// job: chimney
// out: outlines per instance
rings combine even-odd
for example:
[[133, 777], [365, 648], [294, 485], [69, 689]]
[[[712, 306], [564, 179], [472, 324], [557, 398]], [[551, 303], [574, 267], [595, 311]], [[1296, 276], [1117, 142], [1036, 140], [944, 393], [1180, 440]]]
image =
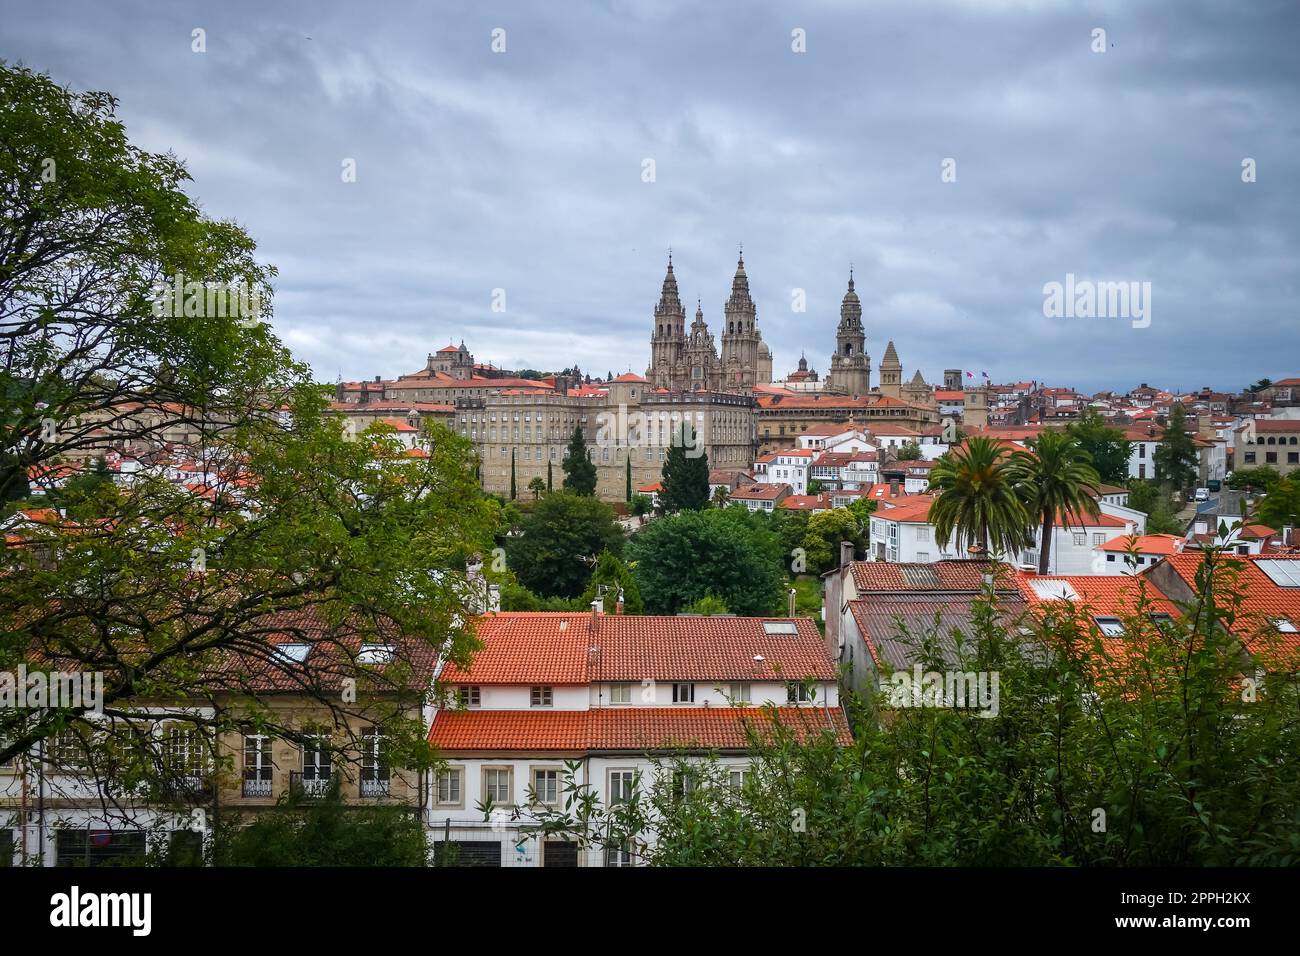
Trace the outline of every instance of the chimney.
[[899, 482], [895, 479], [891, 479], [889, 483], [890, 489], [890, 497], [894, 498], [898, 497], [899, 491]]
[[624, 589], [620, 587], [617, 594], [615, 609], [615, 614], [622, 615], [624, 612]]
[[855, 554], [854, 544], [850, 541], [842, 540], [840, 543], [840, 558], [839, 563], [841, 568], [847, 568], [850, 563], [854, 560]]
[[797, 592], [795, 588], [790, 588], [788, 592], [788, 617], [793, 618], [796, 616], [796, 598]]
[[599, 625], [599, 618], [602, 613], [602, 599], [598, 596], [592, 601], [591, 606], [589, 626], [589, 632], [593, 635], [597, 634]]
[[763, 672], [765, 660], [761, 654], [756, 654], [753, 658], [753, 670], [754, 676], [761, 676]]

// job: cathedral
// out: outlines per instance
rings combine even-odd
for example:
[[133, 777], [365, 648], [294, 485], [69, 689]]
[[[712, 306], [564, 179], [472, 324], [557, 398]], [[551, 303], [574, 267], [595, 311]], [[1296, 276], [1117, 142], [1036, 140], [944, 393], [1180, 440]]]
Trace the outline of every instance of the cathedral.
[[660, 299], [654, 310], [654, 326], [651, 339], [651, 360], [645, 376], [656, 387], [679, 391], [750, 392], [756, 385], [771, 382], [772, 356], [757, 327], [756, 308], [750, 293], [742, 252], [732, 283], [731, 293], [725, 305], [720, 356], [699, 302], [688, 334], [685, 325], [685, 311], [681, 302], [670, 253]]

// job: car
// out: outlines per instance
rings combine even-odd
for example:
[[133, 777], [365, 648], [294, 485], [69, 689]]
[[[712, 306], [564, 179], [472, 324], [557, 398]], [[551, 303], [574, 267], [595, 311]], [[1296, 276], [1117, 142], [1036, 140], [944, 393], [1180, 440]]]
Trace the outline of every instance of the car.
[[1209, 500], [1210, 493], [1208, 488], [1196, 488], [1194, 496], [1194, 500], [1198, 502]]

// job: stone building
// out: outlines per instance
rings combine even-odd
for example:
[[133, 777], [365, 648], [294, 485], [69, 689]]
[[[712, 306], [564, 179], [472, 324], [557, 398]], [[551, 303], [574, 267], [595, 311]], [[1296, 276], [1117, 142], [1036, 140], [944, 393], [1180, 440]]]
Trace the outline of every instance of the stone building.
[[862, 322], [862, 307], [854, 287], [853, 275], [851, 270], [847, 290], [841, 304], [840, 319], [837, 331], [835, 352], [832, 357], [826, 391], [848, 396], [865, 395], [870, 391], [870, 357], [865, 348], [865, 332]]

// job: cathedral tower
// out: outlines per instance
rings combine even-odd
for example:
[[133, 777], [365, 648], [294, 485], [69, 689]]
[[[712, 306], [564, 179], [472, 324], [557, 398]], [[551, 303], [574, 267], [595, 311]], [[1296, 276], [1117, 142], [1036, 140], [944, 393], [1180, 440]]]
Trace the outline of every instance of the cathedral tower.
[[893, 342], [891, 339], [879, 367], [880, 377], [879, 389], [882, 395], [900, 399], [902, 367]]
[[666, 275], [663, 282], [660, 299], [654, 310], [654, 325], [651, 343], [651, 362], [646, 375], [655, 387], [681, 387], [682, 382], [673, 382], [674, 370], [679, 368], [685, 357], [686, 342], [685, 327], [685, 313], [680, 299], [670, 251]]
[[756, 307], [751, 297], [742, 253], [739, 258], [730, 294], [724, 310], [725, 322], [722, 334], [721, 360], [723, 371], [723, 388], [728, 391], [750, 390], [756, 382], [761, 338], [756, 323]]
[[842, 301], [839, 324], [837, 330], [835, 353], [832, 357], [827, 390], [844, 395], [864, 395], [870, 390], [870, 358], [865, 349], [865, 332], [861, 321], [862, 307], [855, 290], [853, 275], [851, 269], [847, 289]]

